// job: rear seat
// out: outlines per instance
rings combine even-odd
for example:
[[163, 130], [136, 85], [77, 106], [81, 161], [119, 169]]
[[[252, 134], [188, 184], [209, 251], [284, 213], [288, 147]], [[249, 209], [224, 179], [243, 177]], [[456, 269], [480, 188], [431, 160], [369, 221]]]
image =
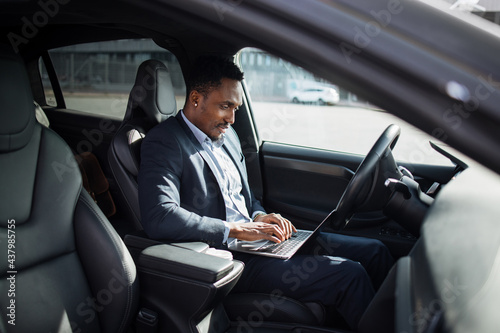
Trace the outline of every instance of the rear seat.
[[[84, 152], [80, 154], [75, 154], [75, 159], [77, 160], [82, 177], [84, 187], [103, 212], [108, 218], [112, 216], [116, 213], [116, 207], [110, 192], [109, 189], [109, 183], [103, 172], [100, 164], [96, 156], [90, 152]], [[36, 120], [42, 125], [48, 128], [50, 127], [50, 122], [43, 109], [35, 100], [34, 102]]]

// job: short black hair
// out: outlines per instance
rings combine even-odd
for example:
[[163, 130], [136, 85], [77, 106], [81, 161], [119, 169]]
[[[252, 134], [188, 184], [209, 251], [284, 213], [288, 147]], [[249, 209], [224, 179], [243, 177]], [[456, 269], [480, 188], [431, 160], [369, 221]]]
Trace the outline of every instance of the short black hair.
[[210, 91], [219, 87], [223, 78], [227, 78], [233, 80], [242, 81], [244, 77], [243, 73], [235, 63], [228, 58], [226, 58], [219, 56], [210, 55], [206, 56], [200, 56], [196, 61], [190, 72], [187, 82], [187, 97], [194, 90], [198, 91], [201, 94], [206, 97]]

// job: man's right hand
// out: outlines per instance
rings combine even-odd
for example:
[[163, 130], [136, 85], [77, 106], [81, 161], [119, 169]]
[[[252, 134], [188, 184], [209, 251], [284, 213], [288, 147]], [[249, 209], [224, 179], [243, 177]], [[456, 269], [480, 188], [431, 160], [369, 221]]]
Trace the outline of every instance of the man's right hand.
[[285, 240], [289, 237], [281, 228], [278, 224], [263, 222], [234, 222], [228, 224], [230, 228], [229, 237], [232, 238], [236, 238], [240, 240], [251, 241], [265, 239], [278, 243]]

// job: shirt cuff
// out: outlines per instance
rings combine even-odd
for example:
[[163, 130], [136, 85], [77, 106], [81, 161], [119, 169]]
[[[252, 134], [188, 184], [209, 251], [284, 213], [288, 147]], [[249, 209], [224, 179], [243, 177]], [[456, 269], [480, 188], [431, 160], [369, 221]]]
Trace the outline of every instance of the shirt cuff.
[[223, 244], [226, 244], [228, 239], [230, 229], [229, 226], [228, 222], [224, 221], [222, 221], [224, 224], [224, 229]]
[[255, 211], [254, 213], [253, 211], [252, 217], [252, 221], [254, 220], [257, 215], [262, 214], [266, 215], [266, 212], [262, 211]]

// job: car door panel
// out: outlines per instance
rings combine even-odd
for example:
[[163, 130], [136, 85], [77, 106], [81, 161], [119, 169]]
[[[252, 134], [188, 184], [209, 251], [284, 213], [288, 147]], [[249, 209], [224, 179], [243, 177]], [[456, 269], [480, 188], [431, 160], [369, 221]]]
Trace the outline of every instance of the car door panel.
[[274, 211], [278, 211], [291, 218], [297, 220], [299, 227], [311, 229], [329, 213], [339, 199], [353, 174], [351, 170], [361, 161], [360, 157], [345, 156], [344, 164], [351, 168], [335, 163], [330, 157], [330, 152], [268, 142], [264, 142], [261, 148], [263, 167], [265, 202], [266, 207]]
[[120, 125], [120, 121], [100, 117], [75, 111], [64, 109], [48, 108], [44, 110], [50, 122], [50, 127], [63, 138], [76, 154], [87, 152], [91, 152], [96, 155], [101, 164], [104, 172], [108, 175], [107, 153], [112, 137]]

